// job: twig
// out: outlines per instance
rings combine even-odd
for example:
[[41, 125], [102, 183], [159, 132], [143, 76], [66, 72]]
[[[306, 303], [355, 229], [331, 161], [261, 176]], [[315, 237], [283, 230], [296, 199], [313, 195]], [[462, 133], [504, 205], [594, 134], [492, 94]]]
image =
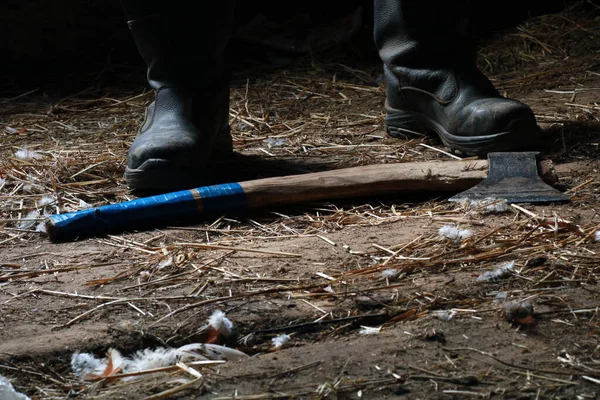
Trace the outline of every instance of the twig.
[[282, 252], [262, 250], [253, 249], [227, 246], [215, 245], [204, 244], [196, 243], [175, 243], [175, 245], [195, 248], [206, 249], [229, 250], [233, 251], [246, 252], [256, 253], [263, 254], [276, 255], [290, 257], [300, 257], [303, 255], [292, 253]]
[[265, 379], [270, 380], [278, 377], [287, 375], [296, 372], [313, 367], [314, 366], [322, 364], [324, 362], [323, 360], [319, 360], [319, 361], [312, 362], [298, 367], [289, 369], [272, 375], [266, 377]]
[[252, 331], [251, 333], [256, 334], [272, 333], [290, 331], [302, 329], [311, 328], [317, 326], [329, 325], [343, 322], [360, 320], [362, 322], [371, 321], [369, 320], [376, 319], [388, 318], [391, 316], [387, 313], [379, 313], [377, 314], [366, 314], [362, 315], [339, 318], [327, 320], [323, 320], [316, 322], [311, 322], [285, 326]]
[[306, 286], [287, 288], [268, 289], [260, 291], [248, 293], [244, 293], [237, 295], [206, 300], [184, 306], [171, 312], [150, 325], [151, 328], [166, 319], [181, 312], [209, 304], [238, 300], [250, 297], [258, 296], [266, 294], [276, 293], [288, 291], [293, 291], [310, 289], [323, 286], [321, 285], [309, 285], [311, 286]]
[[510, 204], [510, 206], [518, 210], [531, 217], [536, 218], [540, 218], [536, 214], [530, 211], [529, 211], [522, 207], [515, 204]]
[[[124, 378], [140, 376], [162, 372], [178, 371], [181, 368], [177, 365], [173, 365], [164, 367], [146, 370], [128, 373], [118, 374], [98, 379], [105, 382], [109, 382], [122, 379]], [[227, 362], [223, 360], [204, 360], [200, 361], [195, 361], [186, 364], [192, 366], [201, 366], [222, 364]]]
[[489, 353], [473, 348], [451, 348], [441, 347], [445, 351], [472, 351], [491, 358], [500, 363], [506, 366], [519, 369], [539, 372], [560, 375], [582, 375], [574, 371], [567, 372], [556, 371], [550, 370], [545, 370], [513, 364], [502, 360], [496, 357]]
[[600, 384], [600, 379], [593, 378], [588, 376], [583, 375], [581, 376], [582, 378], [595, 383], [598, 384]]
[[121, 299], [117, 300], [116, 300], [101, 304], [92, 309], [89, 310], [72, 319], [66, 323], [62, 325], [57, 326], [54, 328], [59, 328], [66, 327], [85, 317], [93, 312], [105, 307], [112, 305], [123, 303], [128, 303], [128, 301]]
[[39, 88], [36, 88], [31, 90], [17, 96], [7, 99], [2, 100], [1, 104], [2, 103], [6, 103], [11, 102], [18, 99], [25, 97], [39, 90]]
[[565, 193], [569, 193], [569, 194], [573, 193], [582, 188], [594, 182], [595, 182], [595, 178], [592, 178], [566, 191]]
[[[197, 300], [197, 297], [183, 296], [175, 296], [153, 297], [137, 297], [127, 298], [123, 297], [101, 296], [96, 296], [82, 295], [74, 293], [47, 290], [39, 289], [26, 292], [19, 295], [19, 297], [26, 296], [24, 295], [39, 293], [57, 296], [65, 297], [80, 298], [99, 301], [109, 301], [118, 300], [126, 302], [142, 301], [153, 302], [157, 301], [178, 300]], [[7, 302], [12, 300], [15, 298], [11, 298]]]
[[156, 400], [168, 398], [188, 388], [193, 386], [204, 379], [201, 377], [193, 380], [182, 385], [176, 387], [145, 398], [144, 400]]
[[[576, 382], [563, 380], [555, 378], [548, 377], [540, 375], [534, 374], [528, 371], [526, 372], [514, 371], [514, 373], [527, 376], [530, 377], [530, 376], [538, 378], [545, 380], [561, 383], [571, 385], [577, 385], [580, 383]], [[586, 378], [583, 375], [582, 378]]]
[[26, 272], [3, 276], [0, 277], [0, 282], [18, 278], [29, 277], [33, 277], [46, 274], [52, 274], [57, 273], [74, 271], [92, 268], [116, 265], [121, 263], [108, 263], [104, 264], [92, 265], [85, 266], [69, 267], [54, 269], [39, 270]]
[[417, 146], [421, 146], [435, 151], [446, 155], [450, 157], [458, 160], [462, 160], [462, 158], [455, 155], [429, 145], [421, 143], [418, 143]]

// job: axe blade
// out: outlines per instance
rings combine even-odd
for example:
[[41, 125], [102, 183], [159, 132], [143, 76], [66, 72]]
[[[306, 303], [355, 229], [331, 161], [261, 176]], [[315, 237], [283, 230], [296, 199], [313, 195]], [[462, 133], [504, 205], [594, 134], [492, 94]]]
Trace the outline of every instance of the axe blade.
[[503, 199], [508, 203], [562, 202], [568, 201], [569, 197], [546, 183], [542, 179], [538, 174], [537, 159], [538, 152], [490, 152], [488, 156], [488, 177], [475, 186], [450, 198], [449, 201], [458, 202], [465, 200], [480, 200], [492, 198], [497, 199]]

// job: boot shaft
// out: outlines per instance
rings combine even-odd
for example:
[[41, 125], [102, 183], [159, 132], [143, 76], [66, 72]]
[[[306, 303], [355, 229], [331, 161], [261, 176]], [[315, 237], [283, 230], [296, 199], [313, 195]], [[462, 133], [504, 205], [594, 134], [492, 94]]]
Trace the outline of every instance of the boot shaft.
[[476, 54], [474, 46], [467, 34], [470, 6], [470, 0], [445, 1], [441, 0], [374, 0], [374, 38], [384, 67], [388, 104], [397, 108], [406, 108], [419, 102], [428, 102], [432, 99], [442, 104], [452, 101], [460, 90], [457, 75], [468, 77], [471, 86], [477, 87], [481, 94], [494, 96], [498, 93], [476, 67]]
[[165, 86], [185, 87], [193, 91], [208, 90], [217, 83], [228, 79], [224, 67], [224, 52], [232, 30], [235, 0], [224, 0], [217, 2], [201, 2], [176, 0], [167, 2], [130, 0], [122, 0], [123, 9], [130, 20], [128, 24], [139, 51], [148, 68], [147, 75], [150, 86], [155, 90]]
[[449, 1], [439, 0], [374, 0], [374, 39], [382, 60], [385, 64], [400, 65], [415, 68], [423, 68], [455, 66], [457, 64], [470, 64], [474, 62], [475, 56], [474, 48], [466, 33], [470, 15], [470, 0]]

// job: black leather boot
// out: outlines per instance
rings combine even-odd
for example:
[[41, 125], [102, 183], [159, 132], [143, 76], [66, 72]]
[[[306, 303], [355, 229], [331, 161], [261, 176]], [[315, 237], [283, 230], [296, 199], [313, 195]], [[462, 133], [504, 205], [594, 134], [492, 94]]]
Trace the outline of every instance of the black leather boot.
[[527, 105], [515, 100], [504, 98], [498, 93], [492, 84], [476, 67], [474, 49], [467, 39], [465, 34], [469, 11], [469, 2], [464, 0], [451, 1], [437, 0], [374, 0], [374, 36], [384, 68], [387, 90], [385, 126], [389, 134], [394, 137], [407, 138], [431, 132], [436, 133], [447, 147], [472, 155], [481, 155], [491, 151], [507, 151], [530, 146], [539, 139], [539, 130], [533, 112]]
[[229, 37], [233, 18], [234, 1], [200, 2], [173, 0], [168, 2], [123, 0], [122, 5], [129, 18], [133, 18], [128, 23], [139, 51], [147, 66], [147, 81], [155, 93], [155, 100], [147, 107], [145, 119], [129, 151], [125, 178], [131, 189], [147, 191], [164, 191], [190, 188], [203, 183], [212, 174], [206, 169], [209, 161], [228, 156], [232, 153], [232, 142], [228, 124], [229, 106], [229, 76], [224, 70], [224, 50]]

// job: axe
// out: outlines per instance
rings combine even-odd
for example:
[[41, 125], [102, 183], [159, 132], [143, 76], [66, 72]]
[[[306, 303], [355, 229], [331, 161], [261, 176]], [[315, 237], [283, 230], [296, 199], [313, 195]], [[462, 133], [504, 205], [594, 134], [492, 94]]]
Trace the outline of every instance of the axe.
[[500, 152], [488, 154], [488, 160], [395, 163], [364, 166], [312, 173], [268, 178], [209, 186], [141, 198], [125, 202], [69, 213], [52, 215], [46, 222], [46, 229], [50, 239], [56, 241], [158, 226], [164, 224], [192, 221], [202, 215], [237, 214], [260, 208], [336, 199], [395, 194], [432, 194], [464, 192], [452, 197], [450, 201], [492, 199], [505, 199], [508, 203], [566, 201], [569, 197], [545, 183], [554, 183], [558, 181], [551, 160], [537, 161], [537, 152]]

